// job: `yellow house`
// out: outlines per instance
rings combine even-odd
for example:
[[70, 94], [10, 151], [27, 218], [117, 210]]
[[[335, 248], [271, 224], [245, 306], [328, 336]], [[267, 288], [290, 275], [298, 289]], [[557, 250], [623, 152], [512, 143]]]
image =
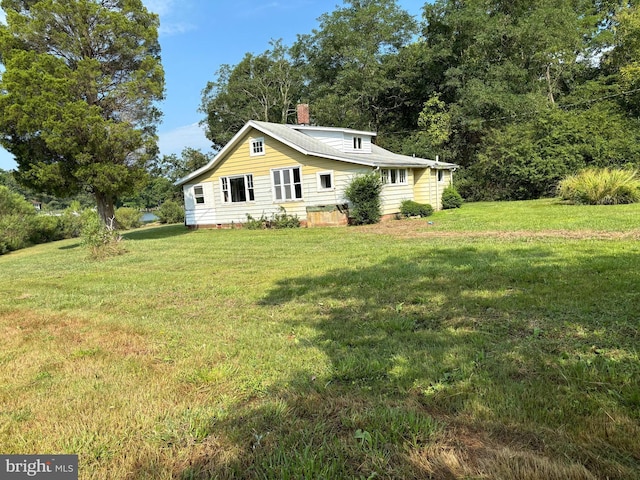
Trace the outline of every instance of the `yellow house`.
[[383, 183], [381, 198], [383, 219], [399, 213], [401, 201], [408, 200], [431, 204], [435, 210], [441, 209], [441, 193], [450, 184], [457, 165], [419, 158], [395, 154], [377, 146], [373, 141], [376, 133], [351, 129], [302, 125], [289, 125], [255, 121], [249, 121], [220, 151], [210, 163], [175, 182], [183, 187], [185, 201], [186, 225], [194, 228], [213, 227], [245, 223], [248, 214], [255, 218], [280, 213], [282, 208], [308, 225], [346, 223], [346, 208], [348, 203], [344, 196], [344, 191], [355, 176], [375, 171], [380, 173]]

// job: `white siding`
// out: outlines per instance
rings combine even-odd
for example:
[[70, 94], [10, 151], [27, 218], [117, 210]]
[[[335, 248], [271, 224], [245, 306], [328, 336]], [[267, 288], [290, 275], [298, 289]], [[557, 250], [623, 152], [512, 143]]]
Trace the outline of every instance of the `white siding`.
[[[201, 183], [184, 185], [183, 189], [185, 201], [185, 221], [186, 225], [210, 225], [218, 223], [216, 219], [214, 190], [212, 182], [203, 182]], [[195, 204], [194, 187], [199, 185], [203, 187], [203, 193], [205, 201], [203, 204]]]
[[[341, 150], [346, 153], [363, 153], [370, 154], [372, 150], [371, 145], [371, 137], [367, 135], [345, 134], [343, 144]], [[362, 149], [354, 149], [354, 137], [361, 138], [362, 140]]]
[[204, 225], [213, 225], [217, 224], [215, 211], [212, 207], [208, 209], [186, 210], [185, 220], [185, 224], [189, 226]]
[[[247, 213], [256, 219], [264, 215], [267, 219], [274, 213], [279, 213], [279, 206], [273, 202], [271, 184], [271, 180], [269, 175], [253, 175], [254, 191], [255, 201], [222, 203], [221, 190], [219, 185], [216, 186], [216, 215], [218, 224], [245, 223], [247, 219]], [[296, 213], [289, 210], [285, 205], [288, 214]]]
[[[299, 130], [303, 133], [323, 142], [324, 143], [336, 149], [346, 153], [371, 153], [372, 140], [370, 135], [362, 135], [347, 133], [336, 131], [308, 130]], [[354, 136], [362, 139], [362, 149], [354, 149], [353, 142]]]
[[330, 191], [322, 191], [318, 190], [316, 173], [305, 174], [303, 169], [303, 183], [304, 198], [306, 206], [318, 206], [335, 205], [347, 203], [344, 193], [352, 179], [357, 175], [369, 173], [371, 169], [364, 167], [355, 167], [353, 171], [333, 170], [334, 189]]
[[407, 169], [407, 184], [387, 184], [383, 185], [381, 194], [382, 214], [387, 215], [397, 213], [399, 212], [402, 201], [414, 199], [413, 186], [413, 173], [412, 169]]
[[185, 208], [187, 212], [194, 209], [195, 207], [195, 201], [193, 193], [193, 185], [188, 185], [188, 184], [183, 186], [183, 190], [184, 198]]
[[343, 150], [344, 146], [344, 135], [342, 132], [330, 131], [308, 130], [299, 130], [303, 133], [316, 139], [321, 141], [326, 144], [338, 150]]

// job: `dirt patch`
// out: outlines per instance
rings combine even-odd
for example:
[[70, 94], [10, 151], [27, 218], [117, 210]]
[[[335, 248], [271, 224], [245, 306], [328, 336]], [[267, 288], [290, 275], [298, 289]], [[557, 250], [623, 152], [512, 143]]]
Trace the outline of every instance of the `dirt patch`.
[[546, 454], [543, 448], [531, 448], [527, 439], [494, 438], [486, 432], [474, 430], [449, 418], [439, 420], [449, 426], [435, 442], [417, 450], [410, 451], [408, 455], [409, 461], [431, 478], [444, 479], [476, 478], [481, 479], [518, 480], [536, 480], [542, 478], [552, 480], [593, 480], [597, 478], [581, 464], [570, 459]]
[[640, 239], [640, 228], [622, 232], [601, 231], [589, 229], [574, 230], [556, 229], [533, 231], [527, 230], [505, 231], [496, 230], [488, 231], [442, 231], [435, 225], [430, 225], [423, 221], [405, 219], [378, 223], [374, 225], [351, 227], [356, 231], [366, 234], [374, 234], [387, 235], [399, 238], [454, 238], [461, 239], [492, 238], [506, 240], [556, 238], [583, 240], [581, 239], [610, 240], [630, 239], [635, 240]]

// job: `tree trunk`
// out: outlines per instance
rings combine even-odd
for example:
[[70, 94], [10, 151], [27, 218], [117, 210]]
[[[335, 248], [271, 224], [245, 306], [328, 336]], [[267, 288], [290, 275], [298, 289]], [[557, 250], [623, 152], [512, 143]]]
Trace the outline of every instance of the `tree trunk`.
[[115, 219], [115, 213], [114, 200], [112, 195], [101, 193], [103, 192], [95, 192], [94, 196], [96, 200], [98, 214], [103, 224], [111, 228], [115, 229], [119, 228]]
[[546, 77], [548, 89], [548, 98], [551, 104], [555, 104], [553, 92], [553, 87], [551, 79], [550, 66], [550, 64], [547, 64], [546, 71]]

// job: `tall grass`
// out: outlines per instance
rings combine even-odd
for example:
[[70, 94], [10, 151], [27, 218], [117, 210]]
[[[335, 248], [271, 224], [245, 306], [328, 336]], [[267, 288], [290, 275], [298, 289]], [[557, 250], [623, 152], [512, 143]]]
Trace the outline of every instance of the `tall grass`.
[[594, 205], [607, 205], [635, 203], [640, 201], [640, 180], [636, 171], [604, 168], [600, 169], [590, 168], [569, 177], [560, 182], [558, 189], [558, 195], [563, 199], [577, 204]]

